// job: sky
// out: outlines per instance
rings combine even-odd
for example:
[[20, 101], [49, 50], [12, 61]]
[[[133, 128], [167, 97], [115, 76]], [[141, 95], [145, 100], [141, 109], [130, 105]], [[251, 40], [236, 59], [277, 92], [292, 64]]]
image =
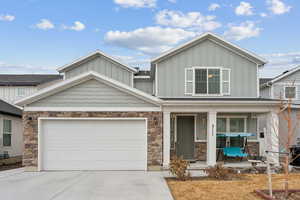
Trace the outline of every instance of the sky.
[[98, 49], [115, 58], [134, 67], [139, 67], [143, 69], [148, 69], [152, 58], [171, 48], [175, 47], [205, 32], [209, 31], [217, 34], [232, 42], [265, 58], [270, 62], [260, 71], [260, 77], [273, 77], [300, 64], [300, 0], [216, 0], [212, 1], [196, 0], [78, 0], [0, 0], [0, 73], [4, 74], [45, 73], [57, 73], [56, 69]]

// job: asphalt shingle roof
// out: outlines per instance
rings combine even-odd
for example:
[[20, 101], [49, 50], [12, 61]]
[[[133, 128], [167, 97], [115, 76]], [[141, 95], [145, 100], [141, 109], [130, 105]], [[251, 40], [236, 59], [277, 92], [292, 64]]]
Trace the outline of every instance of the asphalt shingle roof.
[[50, 74], [25, 74], [21, 75], [5, 74], [0, 74], [0, 86], [36, 86], [45, 83], [60, 79], [64, 79], [62, 75]]
[[0, 99], [0, 113], [10, 115], [21, 117], [22, 115], [22, 110], [18, 108], [17, 107], [10, 104]]

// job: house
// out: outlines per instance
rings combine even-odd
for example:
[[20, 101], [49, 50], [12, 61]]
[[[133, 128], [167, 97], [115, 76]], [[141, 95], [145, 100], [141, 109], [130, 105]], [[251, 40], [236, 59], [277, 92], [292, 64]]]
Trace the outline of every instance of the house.
[[12, 104], [15, 102], [13, 101], [15, 101], [30, 95], [43, 88], [60, 80], [62, 80], [62, 76], [57, 74], [58, 75], [50, 74], [24, 74], [20, 75], [12, 74], [0, 74], [0, 99], [1, 99]]
[[[286, 71], [278, 76], [273, 78], [265, 79], [261, 79], [261, 84], [260, 89], [261, 97], [266, 98], [273, 98], [285, 100], [291, 100], [292, 105], [291, 106], [291, 115], [293, 123], [292, 127], [293, 127], [294, 131], [292, 140], [290, 144], [294, 145], [300, 142], [300, 128], [298, 122], [300, 118], [300, 65], [290, 70]], [[287, 142], [287, 122], [281, 113], [279, 116], [279, 127], [281, 150], [286, 150], [283, 144]], [[260, 129], [265, 125], [265, 122], [262, 118], [260, 123], [262, 127]]]
[[[149, 72], [143, 72], [122, 63], [98, 50], [91, 54], [59, 68], [58, 72], [64, 75], [64, 80], [41, 90], [16, 102], [20, 106], [24, 108], [23, 118], [25, 147], [23, 156], [23, 163], [28, 171], [53, 170], [148, 170], [164, 167], [168, 168], [171, 157], [175, 155], [180, 156], [187, 160], [202, 161], [211, 166], [216, 165], [218, 148], [221, 142], [218, 135], [226, 133], [252, 133], [248, 141], [249, 152], [258, 155], [260, 146], [265, 144], [258, 138], [258, 116], [263, 115], [267, 118], [266, 135], [270, 150], [278, 151], [278, 138], [272, 136], [277, 134], [278, 119], [276, 109], [279, 103], [277, 100], [260, 98], [258, 71], [266, 63], [264, 59], [223, 39], [212, 33], [206, 33], [151, 60], [151, 68]], [[273, 162], [278, 163], [278, 155], [272, 154]], [[226, 141], [230, 143], [235, 141]]]
[[1, 158], [10, 157], [15, 157], [18, 159], [17, 160], [21, 161], [22, 156], [23, 152], [23, 134], [22, 115], [22, 110], [13, 105], [10, 104], [2, 100], [0, 100], [0, 156]]

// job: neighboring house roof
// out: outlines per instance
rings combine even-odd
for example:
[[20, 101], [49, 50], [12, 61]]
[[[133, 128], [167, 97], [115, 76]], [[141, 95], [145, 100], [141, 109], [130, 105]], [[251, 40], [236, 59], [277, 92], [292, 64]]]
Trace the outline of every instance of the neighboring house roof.
[[22, 117], [22, 110], [13, 105], [6, 102], [0, 99], [0, 113], [14, 116], [21, 117]]
[[298, 66], [297, 66], [289, 70], [285, 71], [281, 74], [273, 78], [270, 78], [268, 81], [268, 78], [264, 78], [260, 79], [260, 87], [263, 88], [273, 84], [274, 83], [294, 73], [300, 70], [300, 65]]
[[120, 64], [123, 68], [135, 73], [139, 71], [138, 70], [129, 66], [110, 56], [99, 50], [95, 50], [97, 51], [91, 53], [88, 55], [75, 60], [72, 62], [57, 69], [58, 72], [63, 72], [68, 70], [74, 67], [76, 67], [80, 64], [94, 57], [99, 56], [103, 56], [108, 59], [112, 61], [113, 62]]
[[40, 90], [32, 95], [24, 98], [15, 102], [16, 105], [23, 106], [34, 102], [64, 90], [82, 82], [92, 79], [96, 79], [97, 80], [105, 83], [111, 86], [119, 89], [127, 93], [137, 97], [151, 103], [156, 105], [160, 105], [161, 100], [158, 98], [150, 95], [139, 90], [107, 77], [95, 72], [91, 71], [80, 75], [63, 81]]
[[147, 79], [151, 78], [151, 72], [148, 70], [139, 70], [138, 73], [135, 74], [134, 78], [137, 79]]
[[12, 74], [0, 74], [0, 86], [35, 86], [56, 80], [63, 79], [63, 76], [54, 74], [24, 74], [20, 75]]
[[266, 83], [272, 80], [274, 78], [260, 78], [259, 81], [260, 86], [261, 85]]
[[177, 53], [197, 43], [206, 39], [211, 39], [217, 42], [219, 42], [220, 45], [226, 45], [226, 47], [247, 57], [253, 62], [260, 65], [260, 66], [266, 64], [267, 62], [266, 60], [258, 55], [240, 47], [234, 44], [229, 42], [221, 37], [213, 33], [209, 32], [207, 32], [184, 44], [178, 47], [172, 49], [166, 52], [159, 56], [152, 59], [151, 62], [151, 63], [155, 63], [169, 56]]

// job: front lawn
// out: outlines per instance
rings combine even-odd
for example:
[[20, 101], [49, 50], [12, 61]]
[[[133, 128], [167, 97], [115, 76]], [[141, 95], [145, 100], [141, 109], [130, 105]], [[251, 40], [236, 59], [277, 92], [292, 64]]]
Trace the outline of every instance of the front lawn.
[[[259, 189], [267, 189], [267, 177], [265, 174], [261, 174], [257, 175], [248, 174], [246, 175], [241, 175], [242, 180], [226, 181], [204, 180], [178, 181], [174, 179], [167, 179], [168, 185], [175, 200], [262, 200], [254, 192], [254, 190]], [[272, 176], [273, 178], [273, 189], [283, 189], [283, 182], [284, 176], [280, 174], [276, 174]], [[300, 189], [300, 174], [290, 174], [290, 183], [290, 189]]]

